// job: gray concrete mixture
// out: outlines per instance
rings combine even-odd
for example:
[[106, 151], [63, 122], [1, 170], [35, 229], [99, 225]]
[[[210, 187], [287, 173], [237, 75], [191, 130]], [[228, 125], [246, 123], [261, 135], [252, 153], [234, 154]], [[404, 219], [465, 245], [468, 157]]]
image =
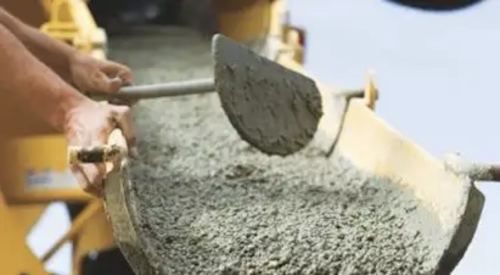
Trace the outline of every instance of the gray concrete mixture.
[[[240, 275], [247, 274], [294, 274], [313, 275], [328, 274], [355, 275], [378, 274], [382, 275], [433, 274], [442, 246], [438, 242], [441, 232], [437, 223], [411, 196], [391, 183], [362, 173], [339, 156], [330, 161], [317, 157], [311, 149], [287, 158], [269, 157], [256, 151], [240, 140], [224, 114], [216, 94], [209, 94], [139, 102], [135, 111], [141, 159], [133, 164], [132, 175], [140, 201], [143, 227], [161, 257], [164, 273], [173, 275], [202, 274]], [[111, 58], [127, 64], [134, 70], [136, 85], [211, 76], [210, 40], [201, 40], [194, 32], [171, 28], [148, 35], [143, 32], [135, 38], [117, 38], [111, 41]]]

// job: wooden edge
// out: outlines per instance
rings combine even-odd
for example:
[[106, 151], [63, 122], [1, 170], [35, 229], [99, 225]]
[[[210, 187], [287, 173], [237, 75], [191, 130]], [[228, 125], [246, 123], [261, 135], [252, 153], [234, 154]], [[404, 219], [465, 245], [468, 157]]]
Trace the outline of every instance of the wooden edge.
[[399, 133], [381, 119], [359, 99], [351, 99], [335, 150], [337, 152], [351, 161], [358, 167], [363, 170], [388, 179], [404, 188], [408, 188], [423, 204], [430, 211], [436, 215], [443, 231], [448, 238], [449, 250], [443, 254], [441, 267], [445, 269], [455, 266], [463, 255], [475, 232], [484, 203], [484, 197], [469, 178], [453, 173], [442, 163], [412, 141]]

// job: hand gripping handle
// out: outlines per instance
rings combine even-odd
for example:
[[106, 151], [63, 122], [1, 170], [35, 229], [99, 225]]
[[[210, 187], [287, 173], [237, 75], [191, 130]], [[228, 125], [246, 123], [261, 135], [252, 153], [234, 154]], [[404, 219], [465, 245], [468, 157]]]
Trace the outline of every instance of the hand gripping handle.
[[110, 133], [107, 145], [98, 146], [90, 148], [85, 148], [77, 146], [68, 146], [68, 159], [70, 164], [87, 163], [104, 163], [111, 164], [120, 162], [124, 160], [128, 155], [128, 149], [126, 140], [122, 133], [120, 129], [115, 129]]

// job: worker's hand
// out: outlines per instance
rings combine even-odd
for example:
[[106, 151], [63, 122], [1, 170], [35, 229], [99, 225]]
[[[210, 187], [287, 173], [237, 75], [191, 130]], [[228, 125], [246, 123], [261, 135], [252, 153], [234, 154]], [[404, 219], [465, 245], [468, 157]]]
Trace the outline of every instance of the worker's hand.
[[[66, 132], [70, 145], [87, 148], [100, 145], [106, 145], [109, 134], [117, 127], [121, 129], [127, 141], [132, 157], [136, 152], [136, 139], [132, 124], [131, 112], [129, 106], [123, 106], [104, 104], [89, 100], [86, 103], [72, 110], [68, 116], [66, 124]], [[106, 175], [106, 168], [104, 164], [76, 164], [71, 166], [71, 170], [77, 179], [83, 190], [97, 196], [101, 196], [102, 192], [102, 182]]]
[[[124, 86], [131, 85], [132, 83], [132, 74], [130, 69], [125, 65], [110, 61], [97, 59], [85, 54], [77, 53], [70, 61], [70, 66], [72, 82], [81, 92], [108, 93], [114, 93]], [[130, 105], [136, 102], [135, 101], [127, 100], [114, 101], [115, 104], [125, 104]]]

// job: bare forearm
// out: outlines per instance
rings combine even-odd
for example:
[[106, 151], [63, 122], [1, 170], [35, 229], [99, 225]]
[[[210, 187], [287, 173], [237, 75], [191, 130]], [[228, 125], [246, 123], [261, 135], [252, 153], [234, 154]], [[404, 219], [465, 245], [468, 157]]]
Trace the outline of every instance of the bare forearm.
[[6, 28], [0, 25], [0, 93], [3, 99], [7, 99], [14, 100], [17, 104], [33, 111], [34, 114], [39, 116], [51, 126], [60, 131], [64, 131], [67, 115], [73, 109], [89, 100], [74, 89], [44, 64], [34, 57], [18, 39]]
[[70, 61], [73, 55], [77, 53], [72, 47], [56, 39], [55, 39], [24, 23], [7, 12], [0, 6], [0, 24], [7, 28], [7, 29], [23, 43], [30, 52], [54, 71], [65, 80], [69, 82], [71, 78], [70, 75]]

